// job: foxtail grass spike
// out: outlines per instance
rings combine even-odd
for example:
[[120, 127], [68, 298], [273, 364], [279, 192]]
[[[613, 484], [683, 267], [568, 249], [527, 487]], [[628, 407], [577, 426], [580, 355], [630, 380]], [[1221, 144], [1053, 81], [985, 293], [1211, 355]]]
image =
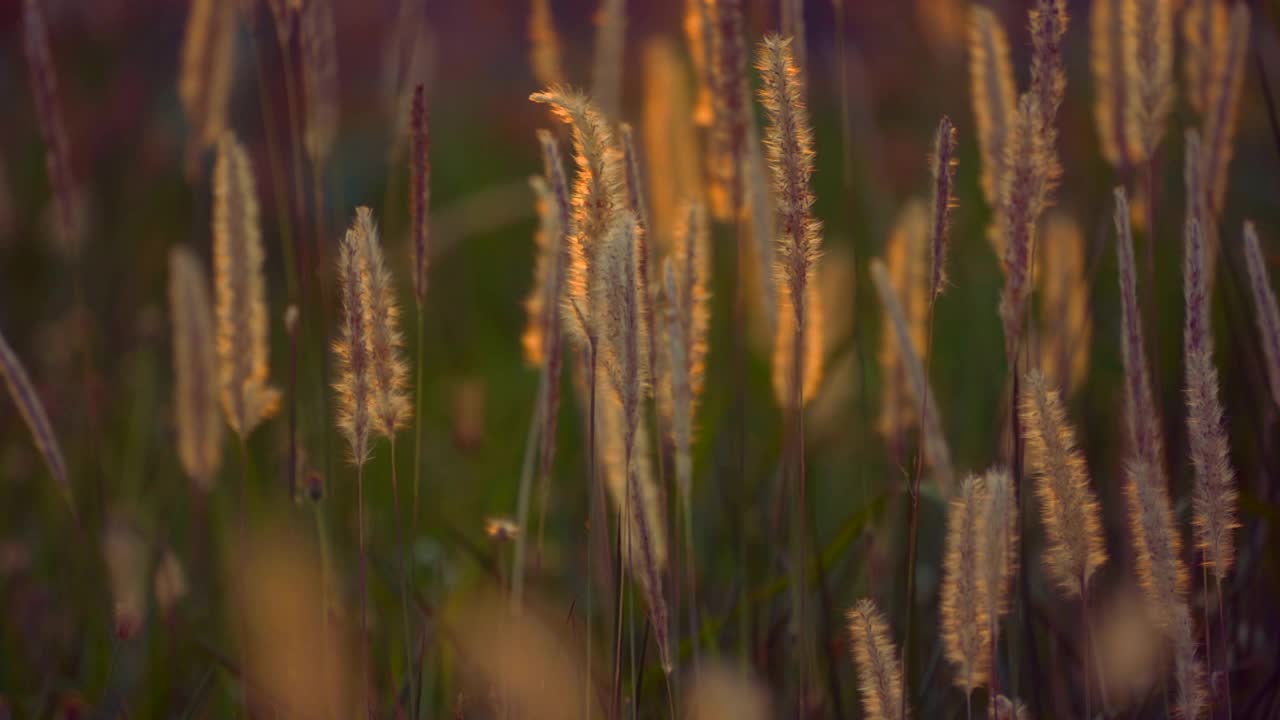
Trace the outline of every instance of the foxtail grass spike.
[[1044, 155], [1043, 138], [1036, 130], [1038, 119], [1033, 95], [1025, 93], [1020, 99], [1008, 144], [1005, 148], [1006, 172], [1001, 204], [997, 213], [997, 224], [1003, 242], [1005, 282], [998, 310], [1003, 323], [1007, 355], [1012, 358], [1016, 352], [1023, 332], [1027, 301], [1030, 294], [1030, 262], [1038, 218], [1043, 209], [1048, 190], [1047, 179], [1039, 160]]
[[406, 389], [408, 369], [402, 355], [403, 337], [399, 329], [399, 311], [391, 276], [384, 261], [378, 230], [368, 207], [359, 207], [351, 230], [361, 247], [359, 251], [364, 260], [361, 299], [369, 340], [369, 359], [372, 371], [372, 405], [373, 431], [384, 437], [392, 437], [410, 421], [412, 410]]
[[1133, 160], [1129, 154], [1133, 144], [1128, 138], [1128, 108], [1133, 96], [1128, 80], [1126, 65], [1127, 38], [1122, 20], [1123, 4], [1129, 0], [1094, 0], [1090, 9], [1090, 26], [1091, 66], [1095, 89], [1094, 118], [1101, 145], [1102, 155], [1113, 168], [1120, 168]]
[[997, 643], [999, 619], [1009, 611], [1012, 578], [1016, 575], [1018, 566], [1019, 522], [1017, 500], [1009, 473], [1002, 468], [993, 468], [984, 475], [984, 491], [981, 506], [982, 519], [978, 522], [982, 534], [978, 546], [977, 560], [980, 586], [986, 603], [986, 615], [992, 630], [991, 643]]
[[737, 220], [731, 216], [741, 200], [744, 185], [743, 164], [747, 129], [751, 116], [748, 104], [749, 92], [746, 71], [749, 56], [744, 37], [743, 0], [699, 0], [707, 19], [710, 57], [708, 76], [712, 114], [711, 132], [708, 142], [708, 176], [710, 180], [710, 206], [714, 217], [721, 221]]
[[970, 8], [969, 47], [970, 99], [974, 114], [981, 161], [981, 186], [988, 205], [994, 209], [1000, 202], [1005, 162], [1004, 148], [1011, 129], [1011, 122], [1016, 113], [1016, 94], [1012, 69], [1009, 58], [1009, 44], [1003, 28], [994, 13], [984, 6], [975, 4]]
[[1124, 190], [1118, 187], [1114, 190], [1119, 285], [1120, 289], [1122, 338], [1121, 345], [1125, 374], [1125, 417], [1129, 440], [1138, 458], [1148, 462], [1159, 462], [1162, 468], [1162, 440], [1152, 393], [1141, 326], [1141, 317], [1137, 300], [1136, 275], [1129, 207]]
[[1243, 228], [1243, 238], [1245, 262], [1253, 299], [1256, 323], [1258, 330], [1259, 342], [1262, 347], [1272, 397], [1277, 407], [1280, 408], [1280, 311], [1274, 291], [1271, 287], [1264, 257], [1260, 246], [1255, 224], [1251, 221], [1245, 221]]
[[199, 490], [207, 493], [212, 489], [221, 465], [223, 430], [218, 403], [218, 362], [207, 276], [193, 252], [184, 247], [175, 247], [169, 254], [169, 297], [171, 318], [175, 393], [174, 406], [179, 459], [188, 476]]
[[1126, 138], [1130, 145], [1128, 155], [1133, 164], [1144, 162], [1154, 153], [1164, 134], [1168, 113], [1172, 104], [1172, 75], [1173, 53], [1172, 28], [1173, 0], [1121, 0], [1121, 21], [1123, 25], [1126, 91]]
[[221, 401], [228, 425], [244, 439], [260, 422], [274, 414], [280, 402], [280, 392], [269, 385], [269, 333], [258, 203], [253, 171], [247, 152], [229, 131], [220, 140], [214, 171], [213, 193], [214, 197], [213, 227], [215, 288]]
[[947, 282], [945, 267], [951, 211], [956, 207], [954, 192], [955, 173], [958, 162], [956, 155], [956, 130], [948, 117], [943, 116], [936, 130], [932, 162], [933, 170], [933, 200], [931, 236], [931, 296], [935, 298], [941, 294]]
[[1225, 579], [1232, 567], [1234, 553], [1233, 530], [1240, 526], [1236, 519], [1237, 494], [1234, 471], [1231, 465], [1228, 439], [1223, 423], [1223, 409], [1219, 398], [1218, 373], [1213, 361], [1213, 348], [1210, 324], [1210, 302], [1205, 241], [1201, 224], [1193, 217], [1188, 217], [1185, 230], [1184, 271], [1185, 322], [1184, 337], [1184, 358], [1186, 382], [1188, 444], [1195, 471], [1193, 498], [1193, 535], [1204, 565], [1220, 581]]
[[59, 96], [57, 75], [50, 50], [46, 26], [42, 11], [45, 3], [38, 0], [23, 0], [23, 43], [39, 128], [46, 147], [45, 162], [57, 212], [59, 230], [63, 241], [70, 247], [78, 248], [79, 232], [76, 214], [76, 197], [77, 189], [71, 165], [70, 147]]
[[899, 660], [900, 654], [891, 638], [887, 621], [871, 599], [860, 599], [846, 616], [852, 641], [852, 652], [857, 670], [864, 714], [868, 720], [904, 720], [902, 675]]
[[551, 7], [551, 0], [531, 0], [528, 30], [530, 45], [530, 62], [536, 82], [544, 87], [565, 82], [561, 56], [562, 54], [561, 44]]
[[980, 477], [970, 475], [961, 483], [959, 496], [952, 500], [948, 511], [945, 558], [943, 566], [943, 581], [940, 593], [940, 625], [945, 657], [955, 669], [954, 684], [968, 694], [987, 683], [990, 664], [990, 631], [982, 576], [979, 572], [979, 547], [983, 534], [985, 487]]
[[1, 332], [0, 334], [0, 371], [13, 401], [29, 430], [36, 448], [40, 453], [59, 491], [74, 515], [76, 511], [74, 496], [61, 448], [44, 407], [23, 366]]
[[339, 246], [338, 269], [342, 310], [340, 335], [332, 347], [338, 364], [338, 378], [334, 385], [337, 396], [338, 417], [336, 424], [347, 440], [349, 448], [349, 459], [353, 465], [361, 466], [368, 457], [370, 448], [369, 440], [373, 421], [373, 404], [374, 380], [369, 347], [371, 343], [369, 321], [365, 311], [367, 289], [363, 278], [369, 272], [364, 241], [354, 226], [347, 231]]
[[1075, 433], [1068, 421], [1059, 394], [1048, 386], [1044, 377], [1036, 370], [1026, 375], [1025, 395], [1021, 403], [1022, 423], [1027, 450], [1027, 468], [1036, 481], [1035, 490], [1047, 539], [1044, 562], [1047, 573], [1064, 593], [1070, 596], [1081, 595], [1092, 576], [1107, 560], [1098, 501], [1091, 487], [1084, 456], [1076, 446]]
[[430, 177], [431, 173], [430, 150], [429, 117], [423, 84], [419, 83], [415, 89], [412, 102], [410, 122], [410, 196], [409, 200], [413, 255], [411, 265], [415, 298], [420, 311], [424, 306], [428, 280], [430, 224]]
[[1203, 168], [1204, 186], [1214, 213], [1221, 213], [1225, 203], [1230, 163], [1233, 155], [1235, 133], [1238, 120], [1240, 99], [1246, 68], [1245, 58], [1249, 46], [1251, 29], [1249, 7], [1244, 4], [1236, 4], [1231, 12], [1229, 26], [1224, 44], [1215, 55], [1212, 78], [1209, 84], [1208, 101], [1204, 117], [1203, 152]]
[[178, 90], [191, 135], [189, 143], [191, 147], [202, 150], [213, 146], [226, 128], [234, 58], [234, 7], [229, 3], [212, 0], [194, 0], [189, 10], [182, 49], [181, 65]]
[[1182, 28], [1185, 45], [1185, 57], [1183, 65], [1188, 101], [1194, 111], [1203, 116], [1209, 106], [1216, 65], [1223, 59], [1229, 22], [1228, 5], [1217, 0], [1188, 0], [1182, 14]]

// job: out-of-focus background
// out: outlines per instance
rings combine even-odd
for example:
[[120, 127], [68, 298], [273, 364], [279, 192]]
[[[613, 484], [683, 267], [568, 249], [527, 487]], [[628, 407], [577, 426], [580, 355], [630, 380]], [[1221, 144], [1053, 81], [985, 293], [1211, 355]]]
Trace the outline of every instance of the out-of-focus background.
[[[169, 248], [185, 243], [210, 267], [212, 154], [192, 155], [177, 83], [189, 3], [165, 0], [50, 0], [38, 4], [45, 20], [77, 189], [78, 243], [61, 240], [23, 45], [23, 2], [0, 4], [0, 329], [26, 367], [63, 445], [77, 499], [77, 517], [68, 514], [14, 405], [0, 400], [0, 706], [16, 717], [70, 717], [73, 707], [113, 717], [224, 716], [235, 709], [240, 663], [231, 626], [233, 591], [240, 455], [229, 433], [217, 488], [203, 499], [184, 476], [176, 454], [167, 280]], [[333, 0], [339, 131], [318, 186], [290, 143], [290, 76], [268, 3], [245, 0], [236, 25], [228, 125], [248, 148], [258, 181], [268, 291], [273, 383], [291, 393], [285, 307], [299, 301], [287, 272], [290, 241], [319, 246], [329, 264], [357, 205], [374, 209], [399, 293], [409, 359], [424, 342], [421, 513], [412, 531], [396, 522], [386, 444], [379, 442], [365, 472], [373, 636], [377, 694], [385, 710], [416, 651], [426, 654], [430, 718], [459, 707], [461, 624], [478, 587], [503, 587], [511, 570], [510, 544], [485, 536], [485, 519], [513, 515], [539, 374], [522, 360], [523, 299], [532, 281], [536, 216], [527, 178], [542, 171], [535, 130], [559, 125], [527, 96], [540, 88], [530, 67], [528, 1]], [[914, 464], [914, 441], [877, 432], [884, 374], [877, 362], [884, 320], [867, 271], [911, 198], [927, 199], [932, 134], [943, 113], [958, 127], [959, 163], [949, 287], [936, 307], [930, 376], [957, 471], [967, 474], [1007, 461], [1009, 386], [997, 303], [1004, 276], [985, 234], [992, 215], [982, 195], [968, 75], [968, 3], [963, 0], [805, 1], [808, 95], [816, 135], [815, 215], [824, 222], [825, 374], [806, 429], [813, 544], [823, 553], [824, 587], [815, 636], [836, 646], [821, 713], [857, 713], [842, 612], [859, 596], [875, 596], [901, 633], [907, 479]], [[717, 225], [708, 387], [697, 421], [694, 498], [700, 602], [708, 630], [699, 652], [742, 661], [766, 687], [785, 688], [786, 547], [772, 535], [781, 489], [782, 418], [772, 399], [768, 332], [749, 333], [744, 413], [734, 402], [732, 234]], [[1275, 5], [1256, 2], [1227, 198], [1220, 225], [1222, 256], [1213, 315], [1222, 394], [1242, 496], [1241, 558], [1228, 607], [1241, 633], [1276, 639], [1277, 558], [1270, 532], [1279, 513], [1276, 408], [1269, 403], [1239, 242], [1242, 220], [1256, 220], [1273, 278], [1280, 275], [1280, 138], [1268, 119], [1261, 68], [1273, 84], [1280, 72]], [[1104, 161], [1094, 117], [1088, 2], [1071, 2], [1065, 53], [1068, 93], [1058, 116], [1064, 173], [1052, 216], [1072, 220], [1080, 231], [1091, 340], [1083, 340], [1087, 369], [1070, 390], [1068, 406], [1102, 503], [1112, 558], [1101, 587], [1120, 587], [1129, 570], [1120, 490], [1123, 406], [1112, 187], [1133, 182]], [[245, 573], [289, 587], [272, 595], [283, 618], [324, 585], [351, 608], [356, 599], [356, 488], [322, 383], [337, 305], [312, 314], [297, 376], [300, 500], [291, 499], [287, 412], [267, 421], [248, 444], [250, 524], [290, 537]], [[1181, 528], [1188, 531], [1191, 470], [1186, 454], [1182, 376], [1182, 130], [1194, 121], [1180, 90], [1155, 166], [1155, 232], [1138, 228], [1139, 257], [1152, 242], [1156, 284], [1140, 290], [1171, 459], [1171, 487]], [[530, 592], [574, 635], [587, 586], [583, 533], [586, 511], [583, 401], [567, 376], [542, 551], [529, 574]], [[646, 108], [692, 86], [681, 0], [628, 1], [621, 118], [638, 127], [642, 160], [664, 148]], [[417, 81], [425, 85], [430, 121], [432, 247], [424, 333], [418, 336], [410, 275], [407, 142], [408, 100]], [[936, 653], [935, 603], [945, 507], [935, 492], [922, 501], [918, 661], [933, 692], [920, 714], [959, 711]], [[551, 0], [566, 80], [585, 89], [592, 83], [595, 1]], [[111, 539], [118, 524], [143, 548], [132, 573], [144, 584], [140, 627], [120, 632]], [[1017, 86], [1028, 83], [1027, 2], [988, 2], [1008, 31]], [[1275, 682], [1276, 662], [1249, 655], [1247, 644], [1236, 657], [1238, 701]], [[409, 564], [424, 640], [402, 643], [398, 579]], [[187, 592], [170, 608], [157, 603], [156, 568], [170, 553], [183, 565]], [[781, 26], [776, 2], [746, 0], [749, 45]], [[1043, 587], [1031, 605], [1037, 628], [1071, 607]], [[411, 430], [397, 444], [401, 499], [407, 505], [414, 450]], [[651, 673], [643, 689], [644, 715], [667, 714], [660, 675]], [[1050, 672], [1066, 640], [1049, 629], [1039, 642], [1041, 672]], [[652, 57], [666, 52], [681, 64], [675, 76], [657, 73]], [[332, 577], [316, 580], [312, 568], [323, 550]], [[648, 163], [651, 197], [669, 181]], [[307, 196], [302, 211], [290, 200], [295, 176]]]

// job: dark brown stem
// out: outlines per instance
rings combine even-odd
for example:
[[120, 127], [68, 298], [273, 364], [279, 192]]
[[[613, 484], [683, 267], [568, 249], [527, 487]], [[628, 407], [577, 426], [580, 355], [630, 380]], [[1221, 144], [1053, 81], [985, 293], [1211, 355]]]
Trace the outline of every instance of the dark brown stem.
[[[928, 392], [931, 385], [929, 378], [931, 370], [935, 298], [930, 298], [928, 313], [928, 332], [926, 340], [925, 379], [922, 395], [920, 419], [921, 435], [910, 487], [911, 504], [909, 526], [907, 570], [907, 595], [905, 611], [904, 636], [902, 659], [903, 689], [899, 717], [906, 718], [907, 696], [910, 691], [910, 665], [913, 619], [916, 589], [914, 580], [916, 568], [919, 527], [919, 488], [923, 468], [924, 428], [924, 419], [927, 415]], [[995, 676], [995, 666], [993, 662], [992, 671], [993, 683]]]

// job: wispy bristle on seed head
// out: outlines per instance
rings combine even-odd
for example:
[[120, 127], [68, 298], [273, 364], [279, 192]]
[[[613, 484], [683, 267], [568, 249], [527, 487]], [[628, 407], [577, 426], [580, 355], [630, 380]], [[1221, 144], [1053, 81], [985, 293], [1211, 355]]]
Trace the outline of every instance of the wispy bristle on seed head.
[[391, 276], [384, 261], [379, 234], [370, 209], [358, 206], [355, 220], [350, 231], [361, 246], [359, 251], [364, 259], [361, 298], [369, 340], [369, 360], [372, 372], [372, 427], [377, 434], [391, 438], [410, 421], [412, 412], [406, 388], [408, 371], [402, 352], [404, 341], [399, 328], [399, 311]]
[[214, 171], [213, 251], [221, 401], [228, 423], [242, 438], [247, 437], [258, 424], [275, 413], [280, 401], [280, 392], [269, 385], [269, 334], [258, 201], [253, 170], [248, 154], [232, 133], [228, 132], [220, 139]]
[[532, 101], [549, 105], [555, 116], [572, 128], [574, 153], [578, 171], [570, 197], [571, 208], [567, 289], [563, 314], [572, 337], [583, 346], [590, 342], [594, 328], [591, 281], [595, 256], [612, 222], [615, 209], [625, 206], [625, 170], [609, 121], [587, 97], [566, 87], [555, 86], [529, 96]]
[[852, 641], [852, 652], [859, 676], [859, 685], [864, 714], [868, 720], [903, 720], [903, 684], [898, 651], [891, 638], [887, 622], [872, 600], [864, 598], [860, 600], [848, 612], [846, 616]]
[[634, 215], [629, 210], [618, 211], [599, 249], [593, 271], [591, 304], [596, 308], [593, 336], [599, 339], [598, 354], [601, 371], [623, 406], [629, 432], [633, 434], [640, 421], [641, 401], [648, 386], [648, 339], [643, 317], [645, 292], [641, 286], [639, 274], [641, 245], [638, 241], [640, 232]]
[[1001, 204], [997, 211], [997, 225], [1003, 241], [1005, 282], [998, 310], [1003, 323], [1007, 355], [1013, 356], [1023, 333], [1027, 301], [1030, 294], [1030, 263], [1039, 215], [1043, 210], [1048, 189], [1045, 175], [1037, 160], [1045, 154], [1042, 147], [1043, 137], [1037, 133], [1038, 118], [1034, 96], [1027, 92], [1019, 100], [1018, 109], [1005, 150], [1005, 170]]
[[1243, 241], [1246, 270], [1249, 278], [1260, 345], [1263, 349], [1271, 395], [1277, 407], [1280, 408], [1280, 308], [1270, 283], [1263, 253], [1261, 249], [1255, 225], [1252, 221], [1245, 221], [1243, 228]]
[[23, 366], [1, 332], [0, 334], [0, 371], [12, 399], [30, 432], [34, 443], [41, 455], [60, 493], [66, 501], [74, 514], [76, 506], [63, 454], [44, 407]]
[[961, 483], [959, 496], [952, 500], [948, 511], [945, 559], [943, 566], [943, 581], [940, 592], [940, 624], [945, 656], [955, 670], [954, 684], [968, 694], [987, 682], [990, 664], [990, 624], [986, 615], [985, 593], [978, 564], [979, 544], [983, 535], [982, 522], [986, 519], [983, 510], [985, 490], [981, 477], [969, 476]]
[[429, 118], [423, 83], [415, 87], [410, 114], [410, 196], [409, 200], [413, 256], [411, 268], [416, 302], [421, 313], [425, 300], [429, 259], [429, 246], [430, 175], [431, 171], [430, 151]]
[[1231, 465], [1228, 439], [1223, 423], [1223, 409], [1219, 398], [1218, 375], [1214, 362], [1209, 310], [1210, 306], [1204, 236], [1199, 222], [1193, 217], [1188, 217], [1185, 230], [1184, 271], [1185, 320], [1184, 347], [1188, 442], [1195, 471], [1193, 495], [1193, 529], [1197, 549], [1201, 552], [1203, 565], [1219, 580], [1225, 579], [1232, 566], [1234, 553], [1233, 530], [1239, 526], [1236, 517], [1237, 494], [1234, 471]]
[[[892, 326], [897, 343], [897, 351], [903, 362], [914, 402], [918, 406], [923, 405], [925, 413], [922, 424], [922, 442], [925, 458], [944, 495], [951, 491], [954, 475], [949, 447], [945, 439], [935, 394], [931, 389], [921, 359], [915, 348], [902, 306], [891, 284], [882, 261], [877, 258], [871, 261], [871, 275], [888, 322]], [[928, 403], [922, 402], [926, 394], [929, 399]]]
[[333, 11], [329, 0], [308, 0], [301, 12], [300, 27], [303, 85], [306, 114], [306, 126], [303, 142], [309, 156], [316, 167], [323, 167], [329, 155], [338, 131], [340, 100], [339, 102], [337, 52]]
[[172, 332], [174, 379], [174, 414], [179, 458], [187, 475], [200, 491], [211, 491], [221, 464], [223, 428], [218, 405], [218, 362], [207, 276], [193, 252], [178, 245], [169, 254], [169, 296]]
[[988, 205], [994, 209], [999, 204], [1004, 168], [1004, 148], [1016, 110], [1016, 96], [1012, 69], [1009, 58], [1009, 44], [1004, 30], [995, 14], [985, 6], [974, 4], [970, 10], [969, 48], [970, 98], [976, 122], [976, 130], [981, 160], [981, 186]]
[[1095, 89], [1094, 116], [1104, 158], [1116, 169], [1134, 160], [1129, 155], [1131, 144], [1127, 136], [1127, 116], [1132, 90], [1129, 86], [1126, 67], [1127, 38], [1122, 20], [1122, 5], [1128, 0], [1094, 0], [1090, 9], [1091, 65]]
[[354, 228], [348, 230], [339, 246], [338, 278], [341, 295], [342, 314], [340, 335], [332, 346], [338, 365], [338, 376], [334, 386], [337, 396], [337, 426], [348, 441], [350, 462], [361, 467], [369, 454], [369, 440], [372, 421], [372, 398], [374, 382], [369, 351], [370, 333], [369, 323], [365, 313], [365, 295], [367, 291], [363, 278], [368, 272], [364, 244]]
[[1068, 421], [1058, 393], [1047, 386], [1045, 379], [1038, 371], [1031, 371], [1025, 378], [1025, 394], [1021, 402], [1021, 414], [1027, 451], [1027, 468], [1036, 479], [1035, 489], [1047, 538], [1044, 560], [1046, 571], [1063, 592], [1073, 596], [1082, 593], [1094, 572], [1106, 562], [1107, 557], [1103, 538], [1099, 504], [1091, 486], [1084, 457], [1076, 446], [1075, 433]]
[[1121, 19], [1124, 29], [1125, 78], [1127, 103], [1125, 117], [1130, 161], [1135, 164], [1146, 161], [1154, 152], [1163, 137], [1168, 113], [1172, 104], [1172, 74], [1173, 54], [1172, 31], [1173, 0], [1122, 0]]
[[709, 84], [712, 113], [712, 125], [708, 145], [708, 176], [711, 181], [709, 198], [713, 215], [721, 221], [736, 220], [733, 213], [740, 208], [743, 186], [743, 161], [747, 127], [750, 122], [749, 95], [747, 76], [748, 52], [744, 37], [743, 0], [701, 0], [703, 10], [709, 23]]
[[[1029, 12], [1029, 22], [1032, 45], [1030, 91], [1034, 99], [1038, 119], [1037, 133], [1043, 137], [1044, 144], [1051, 149], [1055, 145], [1057, 132], [1055, 125], [1056, 115], [1065, 94], [1066, 79], [1062, 55], [1062, 42], [1069, 23], [1065, 0], [1036, 0], [1036, 4]], [[1056, 176], [1056, 171], [1048, 174]]]
[[1234, 139], [1238, 118], [1241, 91], [1246, 70], [1245, 57], [1249, 46], [1251, 29], [1249, 6], [1240, 2], [1233, 6], [1224, 45], [1215, 52], [1207, 98], [1208, 102], [1204, 117], [1204, 148], [1203, 165], [1204, 186], [1214, 213], [1222, 213], [1225, 201], [1229, 167], [1233, 153]]
[[1019, 525], [1017, 500], [1008, 471], [994, 467], [984, 475], [984, 493], [982, 497], [982, 518], [979, 523], [982, 534], [978, 547], [977, 561], [980, 580], [987, 606], [986, 614], [992, 628], [991, 643], [997, 643], [999, 618], [1006, 614], [1009, 609], [1012, 579], [1017, 572], [1019, 552]]
[[1196, 113], [1203, 115], [1210, 104], [1215, 67], [1223, 58], [1227, 40], [1229, 21], [1228, 5], [1217, 0], [1189, 0], [1182, 14], [1182, 27], [1185, 44], [1185, 58], [1183, 64], [1189, 104]]
[[954, 191], [955, 172], [958, 164], [955, 127], [947, 116], [943, 116], [936, 131], [932, 161], [933, 179], [933, 208], [931, 216], [931, 296], [935, 298], [942, 293], [947, 281], [945, 264], [951, 211], [956, 207]]
[[540, 85], [545, 86], [563, 83], [565, 79], [561, 61], [561, 43], [556, 27], [550, 0], [532, 0], [529, 19], [528, 32], [530, 43], [530, 61], [535, 81]]

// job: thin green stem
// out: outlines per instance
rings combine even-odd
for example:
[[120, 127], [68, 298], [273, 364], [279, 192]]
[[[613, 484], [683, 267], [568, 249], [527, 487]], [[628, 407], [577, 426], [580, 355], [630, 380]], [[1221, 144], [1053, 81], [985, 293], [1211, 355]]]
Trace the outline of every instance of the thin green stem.
[[1223, 656], [1222, 669], [1228, 720], [1232, 720], [1233, 716], [1232, 698], [1230, 678], [1230, 650], [1231, 646], [1227, 632], [1227, 626], [1225, 620], [1225, 600], [1223, 592], [1221, 577], [1215, 576], [1217, 592], [1220, 628], [1220, 643], [1223, 649]]
[[366, 715], [373, 717], [372, 694], [369, 687], [369, 678], [368, 665], [369, 655], [367, 645], [368, 640], [367, 627], [367, 559], [365, 530], [364, 494], [363, 490], [364, 464], [361, 460], [357, 465], [358, 525], [358, 540], [360, 555], [359, 587], [361, 612], [360, 616], [358, 650], [360, 659], [359, 666], [358, 688], [360, 693], [365, 695], [366, 707]]
[[394, 513], [396, 518], [397, 531], [401, 541], [401, 550], [398, 554], [400, 561], [400, 596], [402, 608], [402, 627], [406, 660], [405, 672], [406, 676], [410, 676], [410, 697], [412, 697], [412, 683], [415, 681], [411, 678], [413, 665], [412, 650], [412, 636], [410, 632], [410, 625], [408, 605], [408, 576], [409, 570], [405, 558], [409, 554], [405, 534], [405, 528], [402, 516], [398, 489], [398, 485], [395, 434], [389, 437], [390, 444], [391, 476], [393, 492]]

